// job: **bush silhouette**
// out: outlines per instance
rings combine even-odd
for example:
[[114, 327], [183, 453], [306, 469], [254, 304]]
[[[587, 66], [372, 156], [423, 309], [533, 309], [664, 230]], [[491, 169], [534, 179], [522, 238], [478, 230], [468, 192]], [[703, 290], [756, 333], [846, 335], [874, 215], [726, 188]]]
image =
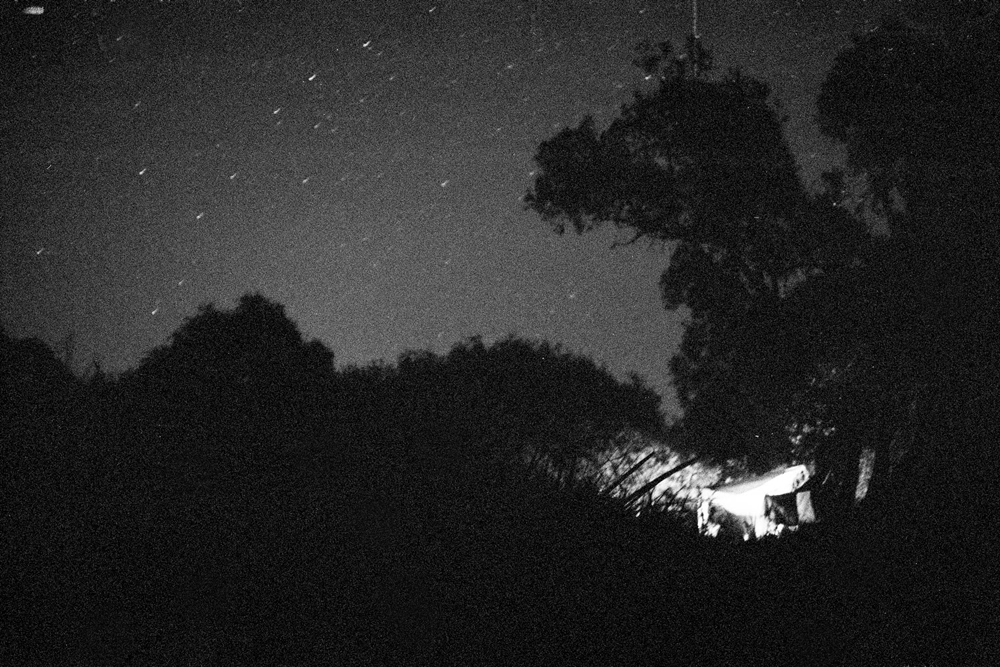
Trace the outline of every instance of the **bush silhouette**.
[[128, 379], [128, 384], [166, 428], [168, 434], [193, 436], [217, 451], [232, 449], [248, 455], [258, 443], [267, 442], [275, 446], [287, 446], [304, 436], [309, 427], [316, 427], [323, 416], [334, 373], [332, 352], [317, 341], [305, 343], [295, 325], [285, 316], [283, 307], [257, 294], [243, 296], [233, 311], [221, 311], [207, 305], [175, 331], [169, 344], [152, 350]]

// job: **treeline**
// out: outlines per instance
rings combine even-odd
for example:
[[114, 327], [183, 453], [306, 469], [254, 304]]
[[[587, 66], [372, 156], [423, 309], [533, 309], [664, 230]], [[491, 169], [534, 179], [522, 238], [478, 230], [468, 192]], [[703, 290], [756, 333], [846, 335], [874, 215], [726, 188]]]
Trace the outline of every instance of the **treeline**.
[[[335, 370], [331, 351], [318, 342], [306, 342], [280, 306], [258, 295], [246, 295], [231, 312], [207, 306], [177, 329], [169, 343], [150, 352], [135, 369], [114, 378], [99, 372], [78, 379], [42, 342], [3, 337], [3, 564], [8, 632], [0, 656], [4, 664], [380, 664], [397, 660], [558, 662], [624, 650], [604, 638], [605, 596], [618, 597], [621, 570], [636, 570], [638, 526], [613, 499], [601, 496], [588, 474], [626, 428], [656, 437], [662, 430], [658, 396], [636, 380], [623, 384], [591, 361], [545, 344], [509, 338], [489, 346], [473, 338], [444, 355], [410, 352], [393, 364]], [[628, 598], [620, 598], [616, 633], [623, 639], [631, 628]]]
[[[591, 361], [548, 345], [510, 338], [488, 346], [472, 338], [443, 355], [407, 353], [395, 363], [337, 370], [325, 345], [304, 341], [279, 304], [248, 294], [230, 311], [205, 307], [133, 370], [113, 378], [97, 371], [80, 380], [41, 342], [0, 337], [3, 375], [3, 548], [0, 565], [6, 599], [1, 661], [9, 665], [342, 664], [770, 664], [882, 664], [935, 657], [953, 664], [983, 647], [965, 639], [968, 629], [980, 631], [983, 616], [959, 605], [947, 585], [968, 584], [958, 572], [934, 581], [946, 568], [934, 568], [915, 581], [910, 559], [926, 560], [926, 548], [852, 525], [803, 532], [795, 539], [741, 546], [699, 538], [668, 511], [635, 512], [601, 490], [592, 473], [627, 432], [663, 437], [658, 397], [637, 380], [621, 383]], [[873, 634], [869, 622], [893, 618], [901, 625]]]

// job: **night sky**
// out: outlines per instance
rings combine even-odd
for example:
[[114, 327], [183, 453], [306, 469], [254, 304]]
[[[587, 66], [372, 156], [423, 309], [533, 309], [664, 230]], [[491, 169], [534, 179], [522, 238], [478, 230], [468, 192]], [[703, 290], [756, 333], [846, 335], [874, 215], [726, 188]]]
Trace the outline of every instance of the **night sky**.
[[[24, 14], [30, 3], [5, 2], [3, 19], [18, 51], [0, 86], [0, 322], [14, 336], [38, 336], [53, 345], [74, 331], [78, 371], [96, 357], [113, 372], [133, 366], [206, 302], [229, 309], [243, 292], [258, 291], [282, 304], [306, 336], [327, 342], [340, 365], [394, 358], [406, 348], [445, 352], [459, 340], [478, 333], [488, 341], [509, 333], [556, 342], [605, 364], [620, 377], [635, 370], [666, 397], [666, 410], [676, 412], [667, 363], [679, 341], [684, 313], [665, 312], [656, 283], [669, 254], [639, 245], [613, 249], [614, 231], [559, 237], [519, 200], [530, 184], [537, 144], [591, 112], [606, 123], [636, 88], [647, 85], [632, 63], [639, 40], [682, 42], [692, 23], [687, 0], [326, 0], [42, 3], [43, 14]], [[814, 96], [837, 51], [849, 43], [850, 31], [870, 29], [896, 3], [825, 0], [701, 0], [699, 30], [720, 71], [732, 65], [771, 84], [791, 117], [786, 131], [809, 183], [840, 158], [833, 146], [820, 138], [812, 121]]]

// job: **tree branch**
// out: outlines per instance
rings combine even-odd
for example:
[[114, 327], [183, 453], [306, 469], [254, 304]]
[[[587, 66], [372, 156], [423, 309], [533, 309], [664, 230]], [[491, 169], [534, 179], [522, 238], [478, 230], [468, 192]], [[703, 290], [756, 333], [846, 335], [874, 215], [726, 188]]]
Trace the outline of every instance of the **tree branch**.
[[626, 242], [616, 241], [611, 244], [610, 249], [615, 249], [621, 247], [627, 247], [635, 244], [644, 234], [641, 232], [635, 232], [633, 236], [630, 240]]

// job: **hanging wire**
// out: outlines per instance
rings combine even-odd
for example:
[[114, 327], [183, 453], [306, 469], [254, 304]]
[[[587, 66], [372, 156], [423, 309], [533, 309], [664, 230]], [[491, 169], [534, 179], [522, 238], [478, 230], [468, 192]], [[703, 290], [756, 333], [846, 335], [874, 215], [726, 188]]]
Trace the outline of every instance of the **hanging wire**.
[[691, 52], [690, 56], [695, 78], [699, 77], [699, 55], [700, 35], [698, 29], [698, 4], [697, 0], [692, 0], [692, 31]]

